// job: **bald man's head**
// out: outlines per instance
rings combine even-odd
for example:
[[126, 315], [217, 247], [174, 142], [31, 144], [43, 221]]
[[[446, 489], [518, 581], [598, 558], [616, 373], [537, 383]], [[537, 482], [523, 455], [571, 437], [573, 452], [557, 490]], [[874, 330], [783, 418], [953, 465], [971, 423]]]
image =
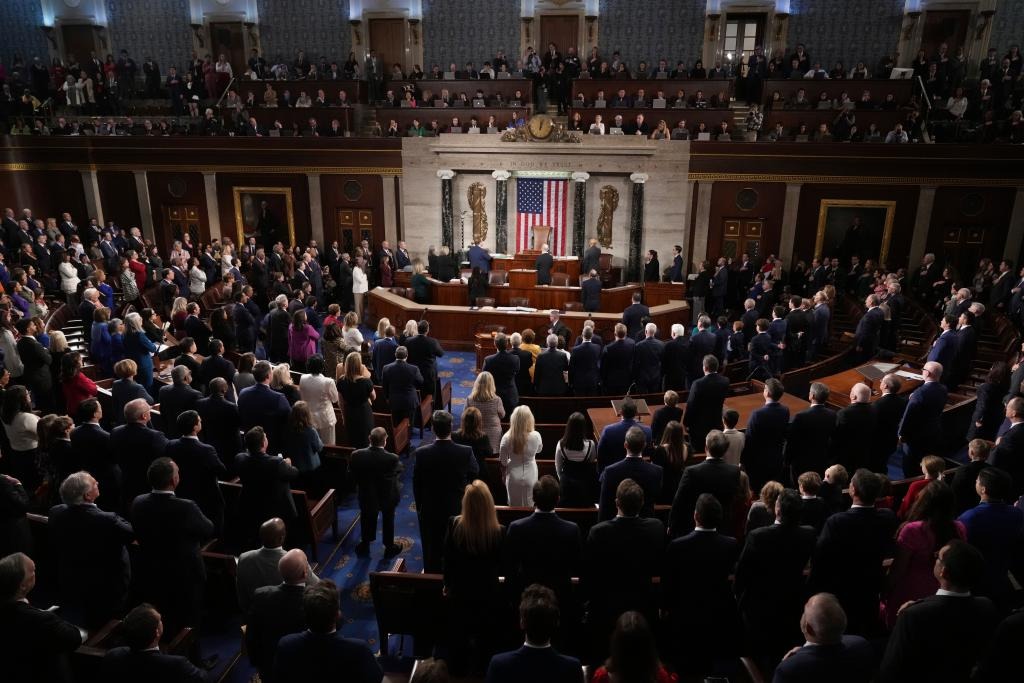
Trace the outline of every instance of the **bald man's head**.
[[805, 605], [801, 621], [801, 629], [808, 642], [823, 645], [837, 644], [841, 641], [847, 625], [847, 618], [843, 609], [838, 600], [832, 593], [818, 593], [810, 598]]
[[278, 567], [283, 582], [287, 584], [301, 584], [305, 582], [308, 572], [308, 561], [304, 551], [297, 549], [291, 549], [279, 560]]
[[851, 399], [857, 403], [869, 403], [871, 395], [871, 390], [868, 385], [861, 383], [856, 383], [851, 391]]
[[283, 546], [286, 536], [286, 529], [284, 521], [280, 518], [273, 518], [268, 520], [261, 525], [259, 535], [261, 544], [265, 547], [270, 548], [277, 548]]
[[940, 363], [933, 361], [928, 361], [923, 367], [923, 372], [927, 375], [926, 379], [930, 379], [934, 381], [940, 381], [943, 371], [943, 367]]

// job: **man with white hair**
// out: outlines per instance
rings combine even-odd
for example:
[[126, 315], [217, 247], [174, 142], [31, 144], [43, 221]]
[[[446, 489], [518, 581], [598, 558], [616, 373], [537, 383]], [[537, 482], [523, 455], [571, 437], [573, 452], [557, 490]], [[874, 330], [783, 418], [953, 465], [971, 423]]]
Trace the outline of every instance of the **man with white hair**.
[[571, 331], [560, 319], [560, 311], [557, 309], [551, 309], [549, 313], [549, 319], [550, 321], [548, 333], [562, 338], [564, 343], [568, 344], [571, 337]]
[[898, 429], [898, 434], [903, 455], [902, 464], [904, 475], [909, 478], [917, 475], [921, 459], [933, 451], [942, 436], [942, 414], [948, 394], [947, 389], [940, 383], [944, 370], [942, 365], [937, 362], [931, 361], [925, 363], [921, 373], [925, 382], [911, 394]]
[[846, 614], [836, 597], [829, 593], [817, 593], [807, 600], [800, 622], [800, 627], [806, 643], [790, 650], [776, 669], [774, 677], [775, 683], [793, 683], [800, 681], [841, 680], [866, 682], [872, 679], [874, 655], [871, 646], [863, 637], [845, 634], [847, 622]]
[[665, 347], [665, 343], [657, 339], [657, 326], [653, 323], [646, 323], [644, 330], [644, 339], [635, 345], [633, 357], [633, 374], [636, 384], [636, 388], [639, 393], [654, 393], [662, 390], [662, 360]]
[[113, 429], [110, 438], [110, 449], [122, 469], [123, 487], [122, 508], [126, 513], [135, 497], [150, 490], [147, 477], [148, 466], [155, 460], [163, 455], [167, 444], [167, 439], [163, 433], [150, 427], [151, 407], [145, 398], [131, 400], [125, 405], [124, 414], [125, 423]]
[[265, 325], [267, 338], [267, 352], [269, 360], [275, 364], [289, 362], [288, 343], [288, 329], [291, 319], [287, 310], [288, 304], [288, 296], [281, 294], [275, 298], [271, 311], [267, 315]]
[[100, 493], [96, 479], [86, 471], [79, 471], [68, 476], [60, 486], [61, 504], [53, 507], [49, 513], [48, 533], [56, 554], [54, 561], [57, 572], [58, 597], [64, 612], [72, 622], [88, 629], [100, 626], [119, 614], [124, 605], [131, 579], [131, 569], [126, 546], [135, 539], [131, 524], [114, 513], [101, 510], [94, 504]]
[[868, 467], [870, 463], [870, 448], [875, 427], [875, 416], [871, 406], [871, 388], [863, 383], [857, 383], [851, 389], [849, 396], [850, 404], [839, 411], [836, 416], [836, 427], [832, 442], [832, 461], [843, 465], [849, 473], [863, 467]]
[[671, 340], [665, 344], [662, 357], [662, 373], [665, 379], [665, 390], [683, 391], [687, 385], [687, 373], [691, 364], [689, 339], [684, 325], [676, 323], [671, 326]]
[[273, 662], [278, 642], [286, 635], [300, 632], [307, 627], [302, 605], [302, 597], [311, 572], [305, 553], [299, 549], [292, 549], [282, 555], [277, 564], [282, 583], [261, 587], [255, 591], [246, 621], [247, 625], [245, 637], [250, 660], [260, 672], [262, 680], [271, 680]]
[[519, 332], [515, 332], [509, 338], [512, 348], [511, 353], [519, 358], [519, 370], [516, 376], [516, 386], [519, 396], [528, 395], [533, 393], [532, 382], [532, 369], [534, 361], [533, 355], [530, 351], [521, 348], [522, 340], [522, 336]]
[[546, 341], [547, 349], [537, 357], [535, 365], [534, 380], [534, 389], [539, 396], [562, 396], [567, 393], [568, 383], [569, 358], [558, 350], [558, 336], [554, 334], [548, 334]]
[[99, 291], [94, 288], [90, 287], [83, 290], [82, 300], [78, 307], [78, 314], [82, 321], [83, 325], [83, 331], [87, 347], [91, 345], [91, 329], [95, 310], [100, 306], [99, 301]]
[[551, 277], [551, 272], [554, 262], [553, 257], [550, 253], [550, 248], [548, 244], [544, 244], [541, 250], [541, 254], [536, 258], [535, 267], [537, 271], [537, 285], [550, 285], [552, 280]]

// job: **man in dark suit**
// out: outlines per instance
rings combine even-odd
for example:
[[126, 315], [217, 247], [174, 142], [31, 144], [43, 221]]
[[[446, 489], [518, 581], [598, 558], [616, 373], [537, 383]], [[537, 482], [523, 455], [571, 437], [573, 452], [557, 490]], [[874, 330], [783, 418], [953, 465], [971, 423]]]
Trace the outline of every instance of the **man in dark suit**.
[[766, 381], [763, 393], [765, 405], [752, 413], [748, 421], [742, 458], [743, 464], [750, 478], [752, 490], [759, 490], [768, 481], [781, 479], [783, 472], [783, 449], [789, 426], [789, 409], [780, 402], [784, 394], [784, 387], [781, 381], [773, 378]]
[[880, 382], [882, 395], [871, 404], [874, 421], [874, 428], [869, 446], [869, 469], [877, 473], [886, 473], [889, 457], [898, 447], [898, 434], [899, 426], [906, 408], [907, 399], [899, 394], [902, 384], [900, 378], [894, 374], [887, 374]]
[[547, 334], [553, 334], [561, 338], [565, 345], [568, 346], [572, 339], [572, 333], [569, 327], [562, 322], [560, 316], [560, 311], [557, 309], [551, 309], [549, 312], [549, 322]]
[[208, 386], [209, 396], [196, 402], [196, 410], [202, 421], [201, 441], [213, 447], [218, 457], [229, 473], [234, 473], [234, 458], [242, 448], [240, 433], [241, 421], [237, 405], [225, 398], [229, 386], [225, 379], [219, 377], [212, 380]]
[[627, 399], [622, 404], [621, 408], [620, 421], [605, 426], [600, 435], [597, 446], [598, 450], [597, 461], [599, 473], [607, 467], [620, 460], [625, 456], [624, 445], [628, 431], [634, 427], [640, 428], [649, 443], [653, 437], [649, 426], [643, 425], [636, 421], [637, 405], [631, 400]]
[[783, 492], [777, 500], [775, 510], [776, 524], [755, 529], [748, 535], [736, 569], [735, 589], [745, 629], [752, 639], [755, 655], [774, 663], [791, 647], [799, 642], [798, 619], [804, 600], [805, 590], [804, 570], [814, 549], [815, 529], [799, 524], [801, 501], [798, 493], [790, 489]]
[[806, 362], [813, 363], [819, 354], [827, 348], [829, 340], [829, 328], [831, 312], [823, 292], [816, 292], [813, 296], [814, 306], [812, 310], [811, 324], [809, 334]]
[[522, 336], [518, 331], [511, 335], [510, 341], [512, 345], [511, 354], [519, 358], [519, 369], [516, 376], [516, 386], [519, 396], [532, 395], [532, 374], [531, 372], [534, 361], [534, 355], [529, 351], [521, 348]]
[[588, 312], [596, 312], [600, 309], [602, 285], [601, 280], [596, 270], [589, 270], [589, 277], [581, 282], [581, 296], [584, 310]]
[[600, 266], [601, 249], [597, 239], [591, 238], [588, 243], [588, 246], [584, 253], [583, 261], [582, 265], [581, 272], [596, 272]]
[[647, 323], [644, 329], [645, 338], [634, 347], [632, 374], [636, 383], [638, 393], [653, 393], [662, 390], [662, 367], [661, 362], [666, 344], [657, 338], [657, 326], [653, 323]]
[[244, 549], [256, 547], [259, 526], [266, 520], [276, 517], [283, 519], [289, 528], [293, 528], [298, 517], [291, 491], [291, 483], [298, 478], [299, 472], [291, 463], [290, 459], [269, 455], [268, 450], [269, 440], [263, 427], [255, 426], [246, 432], [244, 440], [245, 450], [236, 456], [235, 465], [242, 487], [238, 505], [242, 536], [245, 540]]
[[718, 343], [717, 337], [711, 329], [712, 323], [711, 318], [702, 314], [697, 321], [697, 331], [690, 339], [690, 365], [688, 373], [691, 384], [703, 376], [703, 359], [708, 355], [714, 355], [721, 366], [721, 361], [716, 354]]
[[949, 391], [939, 382], [945, 370], [939, 363], [930, 361], [925, 363], [921, 371], [925, 382], [911, 394], [898, 428], [898, 436], [901, 442], [903, 451], [903, 472], [906, 477], [916, 476], [920, 470], [920, 462], [923, 457], [931, 453], [941, 438], [942, 432], [941, 418]]
[[557, 348], [559, 338], [553, 334], [548, 334], [546, 341], [546, 350], [539, 355], [535, 361], [534, 378], [534, 389], [536, 394], [540, 396], [562, 396], [566, 394], [568, 388], [567, 377], [569, 366], [569, 358]]
[[982, 553], [985, 560], [983, 579], [975, 586], [977, 592], [991, 598], [1002, 608], [1012, 605], [1015, 591], [1008, 574], [1019, 561], [1019, 551], [1024, 528], [1024, 512], [1014, 504], [1011, 476], [997, 467], [986, 467], [977, 474], [976, 489], [981, 503], [961, 514], [958, 519], [965, 527], [967, 540]]
[[271, 366], [268, 361], [258, 361], [252, 371], [257, 384], [241, 390], [237, 401], [241, 422], [241, 430], [247, 432], [257, 426], [262, 427], [269, 441], [270, 452], [279, 453], [283, 448], [283, 431], [290, 412], [290, 407], [284, 395], [270, 388]]
[[432, 394], [433, 398], [433, 405], [435, 410], [442, 409], [439, 383], [436, 366], [436, 358], [444, 356], [444, 351], [437, 340], [429, 336], [430, 324], [425, 319], [418, 322], [418, 334], [406, 342], [408, 353], [408, 362], [418, 367], [423, 378], [422, 395]]
[[617, 323], [614, 329], [615, 340], [603, 348], [601, 358], [601, 386], [606, 394], [614, 396], [621, 396], [628, 391], [633, 381], [631, 375], [633, 354], [635, 350], [635, 341], [627, 335], [627, 328], [625, 324]]
[[116, 427], [112, 430], [109, 443], [111, 452], [115, 454], [122, 473], [122, 509], [127, 511], [135, 497], [149, 490], [147, 475], [148, 468], [152, 461], [163, 455], [168, 440], [163, 433], [149, 427], [151, 407], [145, 399], [134, 399], [126, 404], [124, 410], [125, 424]]
[[784, 455], [784, 463], [789, 482], [794, 483], [803, 472], [813, 471], [822, 476], [829, 463], [830, 446], [833, 442], [833, 434], [836, 429], [836, 412], [826, 405], [830, 392], [828, 386], [815, 381], [810, 387], [808, 399], [811, 403], [810, 407], [794, 415], [789, 426]]
[[715, 272], [712, 277], [709, 307], [709, 311], [714, 317], [725, 312], [725, 299], [727, 292], [729, 272], [726, 263], [725, 257], [718, 259]]
[[940, 550], [936, 559], [934, 572], [940, 587], [936, 594], [912, 603], [901, 610], [883, 658], [878, 679], [882, 683], [893, 683], [910, 680], [933, 681], [968, 681], [976, 662], [987, 646], [998, 619], [996, 608], [988, 598], [970, 595], [972, 587], [979, 582], [984, 571], [985, 560], [978, 550], [963, 541], [953, 539]]
[[740, 467], [726, 463], [723, 459], [729, 447], [729, 440], [720, 430], [712, 430], [706, 435], [705, 444], [707, 458], [701, 463], [685, 468], [673, 501], [669, 521], [669, 531], [672, 536], [677, 537], [684, 535], [694, 528], [694, 512], [699, 496], [704, 493], [710, 493], [716, 498], [723, 512], [723, 528], [730, 528], [733, 504], [733, 499], [740, 486]]
[[495, 335], [495, 343], [496, 353], [485, 358], [482, 370], [490, 372], [494, 379], [496, 394], [501, 398], [506, 415], [510, 415], [519, 402], [519, 396], [516, 384], [516, 378], [520, 368], [520, 360], [518, 356], [510, 353], [508, 348], [509, 344], [508, 337], [502, 333]]
[[130, 524], [116, 514], [100, 510], [94, 504], [100, 493], [96, 480], [87, 472], [76, 472], [66, 478], [60, 488], [62, 504], [53, 507], [49, 513], [48, 533], [57, 570], [57, 586], [60, 603], [72, 620], [87, 628], [99, 627], [121, 611], [129, 588], [131, 573], [127, 547], [136, 537]]
[[615, 496], [617, 515], [612, 519], [598, 523], [590, 531], [585, 545], [582, 583], [589, 601], [588, 619], [595, 632], [605, 634], [616, 618], [625, 611], [634, 610], [650, 615], [655, 608], [650, 578], [659, 575], [665, 543], [665, 527], [659, 519], [639, 516], [645, 502], [643, 488], [633, 480], [627, 479], [619, 483]]
[[977, 348], [977, 329], [974, 324], [976, 317], [974, 313], [968, 310], [963, 312], [959, 315], [956, 333], [957, 337], [957, 346], [958, 352], [955, 359], [955, 374], [952, 383], [951, 390], [961, 383], [969, 383]]
[[205, 356], [209, 355], [209, 341], [212, 336], [212, 329], [203, 319], [199, 317], [200, 310], [197, 302], [190, 302], [187, 309], [188, 313], [185, 322], [185, 329], [186, 335], [190, 337], [195, 341], [199, 355]]
[[509, 524], [504, 549], [508, 570], [507, 576], [515, 577], [514, 596], [518, 594], [532, 584], [541, 584], [553, 590], [564, 605], [569, 606], [571, 598], [571, 577], [579, 575], [582, 546], [581, 532], [575, 523], [561, 519], [555, 511], [560, 495], [559, 483], [552, 475], [544, 475], [533, 485], [534, 514]]
[[383, 368], [395, 361], [395, 353], [398, 347], [398, 342], [395, 336], [395, 328], [389, 324], [386, 328], [384, 337], [377, 339], [371, 348], [371, 365], [375, 384], [379, 384], [383, 381]]
[[164, 632], [163, 616], [151, 605], [144, 603], [130, 611], [122, 621], [119, 633], [126, 645], [114, 648], [106, 652], [102, 662], [103, 680], [113, 683], [129, 683], [133, 681], [188, 683], [200, 683], [207, 680], [204, 672], [195, 666], [184, 656], [165, 654], [159, 648]]
[[78, 423], [70, 435], [71, 447], [75, 462], [82, 463], [84, 469], [92, 474], [98, 481], [102, 495], [96, 504], [105, 511], [116, 512], [121, 511], [121, 494], [122, 472], [114, 453], [109, 448], [110, 434], [101, 427], [100, 422], [103, 417], [103, 410], [98, 400], [94, 398], [81, 402], [76, 419]]
[[0, 655], [3, 659], [5, 680], [67, 683], [73, 680], [67, 659], [83, 642], [83, 632], [71, 622], [65, 620], [54, 611], [41, 609], [29, 603], [28, 596], [36, 584], [36, 570], [34, 561], [20, 551], [0, 558]]
[[851, 359], [856, 366], [873, 358], [879, 347], [881, 329], [884, 322], [884, 314], [880, 306], [880, 298], [875, 294], [869, 294], [865, 301], [866, 311], [858, 322], [854, 335], [854, 351], [851, 355]]
[[280, 639], [286, 635], [302, 632], [307, 626], [302, 604], [302, 599], [309, 572], [308, 561], [303, 550], [293, 549], [285, 553], [278, 562], [278, 570], [282, 579], [281, 583], [257, 588], [252, 598], [246, 620], [245, 642], [250, 661], [259, 671], [262, 680], [273, 681], [272, 672], [274, 659]]
[[706, 354], [702, 357], [703, 376], [691, 384], [683, 419], [683, 423], [691, 437], [691, 443], [696, 453], [702, 452], [706, 435], [713, 429], [722, 430], [722, 412], [726, 397], [730, 394], [729, 380], [718, 373], [719, 365], [718, 359], [714, 355]]
[[[471, 268], [479, 268], [482, 273], [489, 273], [493, 256], [483, 247], [478, 242], [474, 242], [467, 252], [467, 258]], [[433, 277], [437, 278], [437, 273], [431, 273]]]
[[384, 397], [388, 402], [394, 423], [398, 424], [402, 419], [408, 418], [412, 424], [417, 414], [418, 401], [417, 390], [423, 386], [423, 375], [418, 367], [408, 362], [409, 353], [406, 347], [400, 345], [395, 352], [395, 360], [383, 368], [381, 381]]
[[626, 433], [624, 441], [625, 458], [608, 466], [600, 473], [599, 520], [604, 521], [615, 516], [615, 493], [623, 480], [630, 479], [640, 485], [644, 494], [644, 504], [640, 514], [645, 517], [653, 516], [655, 503], [661, 491], [663, 472], [660, 466], [644, 461], [643, 454], [650, 435], [637, 426], [631, 426]]
[[178, 467], [180, 482], [176, 492], [179, 497], [194, 501], [205, 516], [213, 523], [215, 535], [223, 531], [224, 511], [225, 504], [218, 483], [220, 479], [226, 478], [227, 469], [214, 447], [200, 441], [199, 436], [204, 426], [197, 411], [189, 410], [178, 416], [178, 430], [182, 437], [168, 442], [164, 455], [172, 459]]
[[581, 664], [576, 658], [559, 654], [550, 644], [559, 624], [559, 603], [554, 592], [548, 587], [534, 583], [524, 592], [519, 604], [520, 627], [525, 633], [525, 644], [517, 650], [493, 655], [487, 669], [485, 683], [520, 683], [524, 681], [544, 680], [553, 683], [578, 683], [581, 679]]
[[451, 439], [452, 415], [445, 411], [435, 411], [432, 416], [432, 423], [435, 439], [433, 443], [418, 447], [414, 453], [413, 489], [422, 542], [425, 572], [440, 572], [444, 538], [450, 516], [459, 515], [465, 486], [479, 476], [478, 465], [470, 447], [456, 444]]
[[626, 334], [630, 339], [634, 339], [641, 331], [643, 327], [643, 320], [650, 317], [650, 311], [648, 307], [641, 302], [642, 298], [641, 292], [637, 291], [632, 295], [632, 303], [623, 312], [621, 321], [626, 327]]
[[302, 600], [307, 630], [283, 637], [279, 642], [273, 668], [273, 683], [299, 683], [321, 678], [344, 680], [353, 683], [382, 683], [383, 673], [373, 654], [364, 642], [343, 637], [337, 627], [341, 619], [339, 596], [337, 588], [333, 581], [325, 580], [305, 589]]
[[543, 244], [541, 253], [536, 259], [535, 264], [535, 268], [537, 272], [536, 285], [550, 285], [552, 280], [551, 275], [551, 270], [554, 264], [552, 255], [550, 253], [550, 248], [548, 244]]
[[147, 473], [153, 492], [139, 495], [132, 504], [131, 519], [139, 544], [138, 583], [142, 595], [163, 611], [174, 632], [185, 626], [198, 627], [200, 622], [206, 573], [200, 550], [201, 543], [214, 536], [214, 526], [193, 501], [177, 497], [174, 492], [180, 482], [178, 467], [169, 457], [160, 457], [151, 464]]
[[[700, 673], [710, 670], [715, 660], [736, 656], [738, 642], [734, 639], [721, 637], [721, 633], [739, 633], [738, 613], [730, 579], [741, 549], [735, 539], [718, 531], [724, 528], [722, 506], [712, 493], [702, 493], [697, 499], [693, 517], [695, 527], [693, 531], [670, 542], [666, 550], [661, 576], [661, 588], [673, 642], [684, 642], [688, 644], [684, 652], [675, 657], [676, 670]], [[705, 615], [703, 619], [692, 619], [695, 614]]]
[[235, 326], [237, 346], [240, 353], [255, 352], [258, 327], [256, 320], [251, 314], [246, 306], [249, 297], [242, 291], [238, 291], [233, 298], [235, 302], [231, 312]]
[[602, 349], [594, 340], [593, 327], [584, 327], [582, 334], [582, 341], [571, 350], [568, 371], [569, 382], [572, 393], [577, 396], [584, 396], [595, 395], [599, 392], [600, 360]]
[[684, 325], [676, 323], [671, 326], [671, 340], [665, 344], [662, 355], [661, 364], [666, 390], [683, 391], [688, 383], [688, 374], [691, 363], [689, 339]]
[[843, 465], [847, 471], [854, 471], [862, 467], [869, 467], [871, 459], [871, 442], [875, 427], [875, 416], [871, 406], [871, 388], [864, 383], [857, 383], [852, 388], [849, 396], [850, 404], [839, 411], [836, 417], [836, 427], [833, 439], [831, 460]]
[[191, 387], [192, 375], [188, 367], [184, 365], [178, 365], [171, 371], [172, 384], [161, 387], [157, 397], [160, 405], [160, 415], [163, 420], [163, 431], [168, 438], [175, 439], [181, 436], [177, 424], [177, 419], [183, 412], [193, 410], [199, 400], [203, 398], [203, 394]]
[[942, 381], [948, 390], [956, 387], [956, 370], [958, 362], [959, 346], [957, 332], [957, 318], [951, 314], [943, 317], [940, 323], [941, 332], [934, 342], [928, 354], [927, 360], [939, 363], [943, 369]]
[[866, 469], [859, 469], [850, 481], [850, 492], [853, 502], [851, 509], [829, 517], [818, 539], [810, 580], [813, 590], [834, 593], [846, 611], [850, 632], [859, 635], [870, 635], [877, 631], [879, 595], [883, 584], [883, 560], [891, 556], [897, 521], [891, 510], [884, 508], [875, 509], [875, 502], [881, 491], [882, 482], [879, 476]]
[[352, 455], [349, 467], [351, 474], [358, 486], [358, 496], [361, 518], [361, 540], [356, 549], [357, 555], [369, 555], [370, 543], [375, 540], [378, 514], [382, 516], [382, 537], [386, 558], [392, 557], [402, 550], [394, 541], [394, 515], [400, 496], [398, 478], [402, 469], [398, 456], [386, 450], [387, 432], [383, 427], [374, 427], [369, 434], [369, 447], [355, 451]]
[[1005, 415], [1010, 423], [1010, 427], [998, 440], [988, 459], [989, 465], [1002, 469], [1012, 478], [1012, 496], [1015, 500], [1024, 494], [1024, 425], [1024, 399], [1018, 396], [1008, 402], [1005, 409]]
[[806, 644], [790, 651], [775, 670], [775, 683], [795, 683], [799, 681], [840, 680], [856, 683], [867, 683], [872, 680], [874, 669], [874, 653], [869, 643], [863, 637], [844, 634], [847, 620], [842, 607], [833, 595], [819, 592], [806, 602], [800, 624]]

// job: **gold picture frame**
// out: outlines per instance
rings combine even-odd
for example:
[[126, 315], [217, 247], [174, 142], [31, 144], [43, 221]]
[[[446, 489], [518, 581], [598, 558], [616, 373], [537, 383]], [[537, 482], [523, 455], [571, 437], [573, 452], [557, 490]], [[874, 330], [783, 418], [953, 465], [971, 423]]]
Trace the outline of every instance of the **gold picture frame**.
[[295, 245], [294, 206], [293, 202], [292, 187], [272, 187], [236, 186], [232, 188], [236, 226], [236, 247], [244, 244], [245, 223], [243, 215], [243, 195], [282, 195], [285, 199], [285, 210], [288, 233], [288, 243], [285, 247]]
[[835, 199], [821, 199], [819, 207], [819, 213], [814, 255], [817, 260], [822, 258], [829, 225], [829, 211], [834, 208], [858, 208], [866, 210], [884, 210], [885, 214], [882, 220], [880, 246], [879, 244], [878, 265], [884, 264], [887, 259], [891, 240], [897, 201], [884, 200], [857, 200]]

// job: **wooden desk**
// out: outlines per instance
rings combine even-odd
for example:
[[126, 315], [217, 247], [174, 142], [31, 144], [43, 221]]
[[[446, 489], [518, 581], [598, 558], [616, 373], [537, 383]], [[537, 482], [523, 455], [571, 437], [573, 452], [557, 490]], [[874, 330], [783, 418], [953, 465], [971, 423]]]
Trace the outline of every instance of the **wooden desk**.
[[494, 342], [495, 333], [476, 333], [474, 336], [475, 362], [474, 372], [480, 372], [487, 356], [492, 355], [497, 352]]
[[[495, 257], [492, 261], [490, 270], [535, 269], [537, 254], [517, 254], [513, 256]], [[580, 261], [574, 256], [555, 256], [552, 272], [567, 273], [570, 278], [570, 283], [579, 284], [580, 270]]]
[[833, 101], [844, 92], [848, 93], [851, 100], [858, 101], [864, 89], [870, 91], [873, 100], [881, 104], [887, 94], [892, 93], [898, 103], [902, 105], [909, 101], [913, 90], [914, 81], [908, 80], [868, 79], [862, 80], [769, 79], [764, 82], [762, 91], [764, 104], [769, 103], [774, 92], [778, 90], [783, 100], [787, 101], [793, 98], [799, 89], [804, 89], [809, 100], [816, 101], [821, 92], [826, 92]]
[[[830, 132], [841, 112], [833, 110], [802, 110], [784, 109], [765, 112], [765, 121], [761, 131], [763, 135], [772, 131], [777, 123], [781, 123], [787, 135], [793, 137], [801, 124], [806, 124], [812, 140], [821, 123], [827, 124]], [[899, 122], [905, 121], [907, 112], [898, 110], [885, 111], [877, 110], [855, 110], [857, 128], [862, 134], [867, 131], [871, 123], [875, 123], [883, 138]]]
[[411, 85], [414, 89], [417, 99], [422, 99], [424, 92], [429, 90], [435, 98], [440, 97], [442, 90], [447, 90], [453, 99], [463, 92], [472, 100], [477, 91], [480, 90], [488, 104], [492, 104], [499, 93], [507, 101], [513, 100], [516, 90], [520, 91], [522, 106], [532, 105], [533, 80], [521, 78], [510, 78], [508, 79], [494, 79], [420, 80], [392, 80], [387, 82], [382, 92], [392, 90], [400, 100], [405, 87]]
[[[512, 298], [520, 298], [528, 300], [528, 306], [545, 312], [553, 308], [564, 310], [566, 302], [582, 302], [581, 287], [539, 286], [535, 284], [535, 272], [531, 271], [526, 274], [526, 286], [502, 285], [488, 285], [485, 296], [495, 299], [495, 306], [512, 306]], [[457, 282], [442, 282], [431, 279], [429, 282], [431, 303], [449, 306], [469, 307], [468, 286]], [[620, 318], [623, 310], [631, 304], [633, 292], [642, 290], [642, 286], [637, 284], [602, 289], [600, 310]], [[659, 295], [664, 305], [671, 301], [665, 295]], [[675, 300], [682, 300], [683, 296], [678, 296]]]
[[[333, 118], [338, 120], [342, 130], [347, 132], [352, 130], [353, 111], [351, 107], [336, 107], [332, 108], [261, 108], [250, 112], [260, 126], [269, 132], [273, 127], [275, 121], [280, 121], [286, 130], [291, 130], [293, 123], [298, 123], [300, 129], [304, 134], [309, 128], [308, 122], [311, 117], [316, 120], [321, 136], [325, 136], [330, 128]], [[229, 116], [222, 111], [222, 116], [226, 126], [232, 126], [234, 120], [232, 111]]]
[[[831, 406], [840, 409], [850, 405], [849, 394], [855, 384], [864, 383], [874, 387], [871, 394], [870, 403], [881, 397], [881, 392], [878, 382], [870, 383], [855, 367], [843, 372], [814, 380], [828, 386], [830, 393], [827, 403]], [[901, 384], [900, 394], [909, 394], [922, 384], [922, 381], [900, 378]], [[897, 369], [918, 373], [916, 369], [905, 366]]]
[[329, 103], [336, 103], [339, 98], [339, 92], [344, 90], [349, 101], [353, 103], [365, 103], [367, 91], [365, 81], [351, 80], [302, 80], [274, 81], [245, 81], [239, 80], [232, 86], [238, 93], [243, 102], [248, 98], [248, 93], [252, 92], [257, 102], [262, 105], [267, 82], [270, 82], [274, 90], [280, 97], [285, 90], [289, 91], [293, 100], [298, 98], [300, 92], [304, 90], [311, 99], [316, 99], [318, 90], [323, 89]]
[[[740, 416], [736, 429], [745, 430], [751, 413], [765, 404], [762, 392], [756, 391], [751, 393], [728, 397], [725, 402], [725, 407], [736, 410]], [[586, 410], [594, 427], [595, 436], [599, 437], [604, 427], [619, 420], [610, 405], [606, 408], [593, 408]], [[791, 416], [809, 407], [809, 402], [785, 392], [781, 401], [790, 411]], [[650, 405], [652, 414], [661, 406]], [[685, 412], [685, 403], [678, 406]]]
[[575, 79], [573, 83], [572, 96], [574, 100], [578, 94], [583, 94], [588, 104], [592, 103], [599, 91], [604, 91], [607, 102], [611, 102], [621, 88], [628, 96], [635, 97], [639, 89], [644, 89], [647, 100], [652, 100], [660, 89], [667, 98], [674, 98], [679, 89], [684, 90], [688, 96], [694, 95], [699, 88], [708, 98], [722, 90], [732, 92], [732, 80], [719, 79], [713, 80], [665, 79], [644, 79], [640, 80], [624, 79]]

